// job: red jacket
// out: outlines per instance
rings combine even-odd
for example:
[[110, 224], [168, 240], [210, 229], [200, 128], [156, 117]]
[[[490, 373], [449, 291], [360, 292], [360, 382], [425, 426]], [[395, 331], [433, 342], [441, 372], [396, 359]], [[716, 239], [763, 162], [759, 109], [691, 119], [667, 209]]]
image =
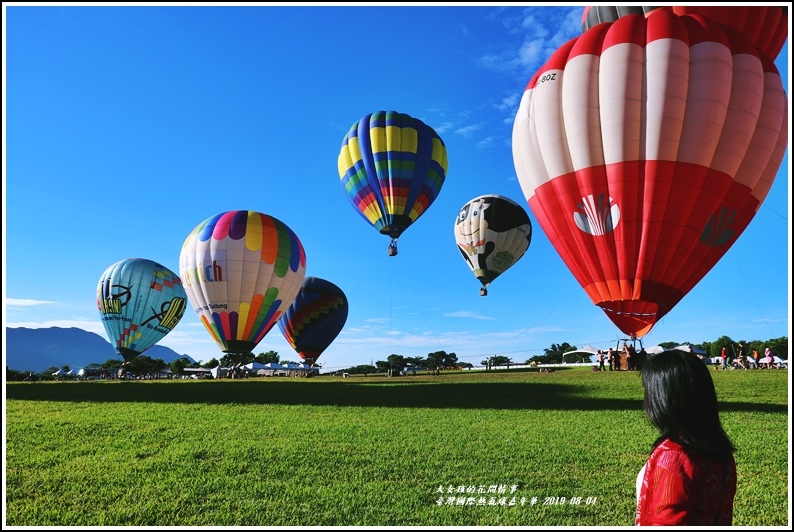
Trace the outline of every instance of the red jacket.
[[635, 519], [635, 524], [642, 526], [677, 525], [700, 526], [732, 526], [733, 504], [736, 491], [736, 463], [732, 456], [725, 464], [705, 456], [690, 454], [680, 445], [667, 438], [652, 451], [644, 467], [644, 472], [639, 490]]

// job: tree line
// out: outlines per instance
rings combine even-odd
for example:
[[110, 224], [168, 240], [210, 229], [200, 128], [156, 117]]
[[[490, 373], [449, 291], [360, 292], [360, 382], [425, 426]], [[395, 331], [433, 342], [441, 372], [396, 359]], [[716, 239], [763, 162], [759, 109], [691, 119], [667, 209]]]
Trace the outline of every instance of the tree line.
[[[339, 371], [354, 374], [382, 373], [392, 375], [403, 370], [433, 370], [437, 368], [472, 368], [472, 364], [458, 361], [456, 353], [447, 354], [444, 350], [428, 354], [427, 358], [415, 357], [404, 357], [400, 355], [392, 354], [384, 361], [378, 361], [373, 364], [355, 366]], [[748, 357], [756, 348], [762, 356], [768, 346], [776, 356], [787, 360], [788, 346], [788, 337], [784, 337], [766, 340], [743, 340], [734, 341], [730, 336], [723, 336], [712, 342], [693, 343], [689, 342], [662, 342], [657, 344], [665, 349], [671, 349], [685, 344], [703, 350], [708, 357], [720, 356], [722, 347], [726, 346], [730, 359], [738, 355], [738, 343], [742, 343], [746, 346]], [[482, 360], [480, 364], [487, 369], [515, 365], [530, 365], [533, 361], [537, 364], [559, 364], [563, 362], [563, 354], [579, 348], [564, 341], [544, 349], [543, 355], [535, 355], [523, 361], [515, 361], [511, 358], [503, 355], [493, 355]], [[567, 360], [567, 362], [592, 362], [591, 357], [581, 353], [578, 360]], [[616, 350], [621, 351], [622, 341], [615, 344]], [[639, 351], [645, 347], [638, 344], [634, 348]]]
[[[125, 367], [127, 372], [137, 375], [156, 374], [167, 369], [174, 375], [181, 375], [185, 368], [200, 368], [211, 369], [218, 366], [229, 367], [257, 362], [263, 364], [273, 362], [281, 364], [298, 363], [290, 360], [281, 360], [277, 352], [273, 350], [257, 354], [225, 355], [219, 359], [213, 358], [205, 363], [192, 362], [187, 358], [177, 358], [168, 365], [161, 359], [140, 355], [131, 360]], [[457, 355], [442, 350], [430, 353], [425, 357], [407, 357], [393, 353], [384, 360], [369, 364], [355, 366], [338, 371], [352, 374], [373, 374], [398, 375], [405, 371], [411, 372], [469, 368], [474, 367], [471, 363], [459, 361]], [[703, 350], [708, 357], [720, 356], [722, 347], [726, 346], [730, 359], [738, 355], [738, 343], [744, 343], [748, 356], [756, 349], [762, 357], [767, 346], [777, 356], [787, 360], [789, 346], [787, 336], [766, 340], [734, 340], [728, 336], [723, 336], [712, 342], [691, 343], [687, 342], [662, 342], [658, 344], [667, 350], [684, 344]], [[544, 353], [517, 362], [504, 355], [490, 356], [481, 361], [481, 365], [489, 369], [495, 366], [528, 365], [533, 361], [537, 364], [562, 364], [564, 353], [577, 350], [576, 346], [563, 342], [544, 349]], [[6, 367], [6, 381], [39, 380], [54, 380], [53, 374], [59, 370], [67, 372], [71, 369], [67, 364], [59, 368], [54, 366], [40, 372], [14, 370]], [[84, 374], [116, 373], [123, 363], [122, 359], [110, 359], [102, 363], [92, 363], [83, 368]], [[583, 354], [578, 362], [591, 362], [590, 357]]]

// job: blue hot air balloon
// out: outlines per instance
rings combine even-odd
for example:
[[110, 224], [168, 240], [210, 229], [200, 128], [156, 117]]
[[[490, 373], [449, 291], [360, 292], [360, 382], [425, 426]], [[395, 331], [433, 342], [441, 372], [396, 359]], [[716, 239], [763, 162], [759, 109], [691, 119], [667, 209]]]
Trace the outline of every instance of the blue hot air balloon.
[[341, 182], [348, 199], [361, 216], [380, 233], [391, 237], [391, 243], [388, 250], [390, 257], [397, 254], [396, 240], [432, 205], [439, 193], [446, 177], [448, 163], [446, 146], [437, 133], [421, 120], [395, 111], [379, 111], [365, 116], [354, 124], [344, 138], [338, 158], [338, 170]]
[[329, 347], [344, 327], [348, 314], [348, 301], [342, 290], [332, 282], [316, 277], [307, 277], [304, 281], [298, 295], [277, 324], [289, 343], [306, 363], [313, 365], [325, 349]]
[[130, 258], [118, 262], [108, 267], [102, 274], [97, 285], [96, 296], [97, 307], [110, 342], [118, 353], [127, 363], [158, 342], [174, 328], [183, 316], [187, 303], [186, 294], [179, 277], [166, 267], [152, 260], [140, 258]]

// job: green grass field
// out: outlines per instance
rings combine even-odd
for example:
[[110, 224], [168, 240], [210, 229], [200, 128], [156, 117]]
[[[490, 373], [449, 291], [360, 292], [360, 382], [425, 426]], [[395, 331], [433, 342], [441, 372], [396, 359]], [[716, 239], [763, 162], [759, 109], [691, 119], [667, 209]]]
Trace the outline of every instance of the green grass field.
[[[445, 372], [439, 376], [275, 378], [209, 381], [6, 383], [6, 526], [633, 526], [635, 479], [657, 435], [641, 413], [642, 386], [637, 372], [601, 372], [578, 368], [543, 374], [523, 371]], [[788, 371], [713, 371], [724, 427], [737, 447], [738, 479], [734, 526], [790, 526]]]

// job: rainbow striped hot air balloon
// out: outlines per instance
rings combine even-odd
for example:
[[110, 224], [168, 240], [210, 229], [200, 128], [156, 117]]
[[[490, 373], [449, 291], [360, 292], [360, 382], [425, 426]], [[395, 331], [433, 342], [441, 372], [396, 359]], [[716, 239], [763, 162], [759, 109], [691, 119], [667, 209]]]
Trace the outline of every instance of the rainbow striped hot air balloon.
[[306, 261], [304, 249], [296, 234], [285, 224], [272, 216], [252, 211], [239, 210], [225, 212], [209, 218], [198, 225], [185, 240], [180, 255], [180, 269], [188, 299], [207, 330], [224, 353], [238, 355], [250, 353], [279, 320], [298, 294], [305, 275]]
[[127, 363], [155, 344], [171, 331], [181, 319], [187, 306], [186, 295], [179, 277], [166, 267], [152, 260], [140, 258], [131, 258], [116, 262], [105, 270], [100, 277], [96, 291], [97, 306], [108, 337], [117, 352]]
[[307, 364], [313, 365], [319, 357], [331, 344], [343, 329], [348, 315], [348, 300], [343, 291], [335, 284], [317, 277], [306, 277], [299, 293], [292, 304], [278, 323], [280, 329], [285, 338]]
[[338, 158], [338, 169], [342, 185], [349, 200], [365, 220], [381, 233], [392, 238], [388, 254], [397, 255], [396, 239], [426, 211], [437, 197], [445, 180], [448, 164], [446, 146], [436, 132], [420, 120], [405, 114], [392, 111], [379, 111], [368, 115], [355, 123], [344, 138]]

